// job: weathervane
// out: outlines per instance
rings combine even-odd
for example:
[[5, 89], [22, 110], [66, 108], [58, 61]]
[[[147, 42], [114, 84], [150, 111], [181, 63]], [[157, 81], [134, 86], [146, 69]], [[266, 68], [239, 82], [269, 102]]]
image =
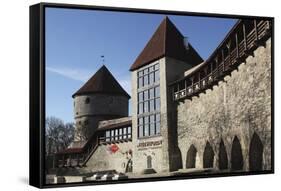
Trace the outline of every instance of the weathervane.
[[102, 63], [103, 66], [105, 63], [105, 56], [103, 55], [101, 55]]

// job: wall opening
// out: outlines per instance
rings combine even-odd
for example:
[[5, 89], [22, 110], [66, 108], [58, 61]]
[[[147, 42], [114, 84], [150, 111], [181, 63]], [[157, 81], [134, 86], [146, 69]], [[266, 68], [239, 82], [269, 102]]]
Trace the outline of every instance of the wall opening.
[[129, 159], [127, 163], [125, 171], [126, 173], [134, 171], [133, 170], [133, 164], [131, 163], [133, 163], [131, 159]]
[[147, 168], [150, 169], [152, 168], [152, 158], [149, 154], [149, 156], [147, 156]]
[[209, 142], [207, 141], [204, 152], [203, 157], [203, 168], [211, 168], [213, 167], [214, 157], [214, 152]]
[[239, 139], [238, 139], [236, 135], [235, 137], [232, 144], [231, 157], [231, 170], [242, 170], [243, 168], [243, 158], [242, 151]]
[[189, 149], [187, 153], [186, 164], [186, 168], [195, 168], [196, 164], [196, 160], [197, 150], [193, 144], [192, 144]]
[[252, 138], [250, 143], [249, 160], [249, 167], [251, 171], [260, 171], [262, 170], [263, 154], [263, 145], [259, 137], [255, 132]]
[[219, 150], [219, 169], [224, 170], [222, 169], [227, 169], [228, 167], [228, 159], [225, 147], [223, 140], [221, 140]]

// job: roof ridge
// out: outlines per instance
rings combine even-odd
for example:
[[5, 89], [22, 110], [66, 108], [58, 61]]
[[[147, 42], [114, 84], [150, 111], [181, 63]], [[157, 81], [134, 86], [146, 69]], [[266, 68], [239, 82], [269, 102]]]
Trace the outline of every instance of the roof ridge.
[[81, 95], [97, 93], [110, 94], [115, 94], [124, 95], [130, 98], [129, 94], [127, 93], [115, 78], [105, 65], [104, 65], [98, 69], [96, 73], [92, 76], [91, 77], [79, 90], [72, 95], [73, 99], [76, 95]]
[[161, 58], [165, 56], [173, 58], [190, 64], [194, 66], [202, 62], [204, 60], [200, 56], [195, 49], [190, 49], [188, 52], [186, 49], [183, 42], [183, 37], [184, 37], [181, 33], [168, 17], [166, 16], [162, 21], [146, 45], [138, 56], [135, 61], [131, 66], [130, 71], [133, 71], [148, 64]]

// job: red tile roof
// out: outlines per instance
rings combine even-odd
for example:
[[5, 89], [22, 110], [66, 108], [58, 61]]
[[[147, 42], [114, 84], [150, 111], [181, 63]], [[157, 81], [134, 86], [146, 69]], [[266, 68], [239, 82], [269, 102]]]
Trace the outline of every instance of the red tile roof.
[[178, 30], [168, 17], [165, 17], [155, 32], [133, 64], [130, 69], [131, 71], [135, 70], [152, 62], [165, 56], [177, 59], [178, 60], [186, 62], [194, 66], [201, 63], [203, 60], [193, 47], [189, 43], [189, 49], [187, 50], [184, 44], [184, 37]]
[[80, 95], [96, 93], [109, 94], [115, 94], [127, 96], [129, 99], [130, 97], [128, 94], [121, 86], [107, 68], [103, 65], [84, 85], [75, 93], [71, 96], [74, 97]]

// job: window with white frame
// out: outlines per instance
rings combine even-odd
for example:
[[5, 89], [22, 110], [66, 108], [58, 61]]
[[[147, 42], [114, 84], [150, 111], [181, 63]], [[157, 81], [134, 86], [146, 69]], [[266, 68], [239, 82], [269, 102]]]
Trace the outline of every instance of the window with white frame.
[[138, 115], [138, 138], [145, 137], [154, 136], [160, 134], [160, 89], [159, 62], [153, 65], [142, 70], [138, 71], [138, 103], [137, 107]]

